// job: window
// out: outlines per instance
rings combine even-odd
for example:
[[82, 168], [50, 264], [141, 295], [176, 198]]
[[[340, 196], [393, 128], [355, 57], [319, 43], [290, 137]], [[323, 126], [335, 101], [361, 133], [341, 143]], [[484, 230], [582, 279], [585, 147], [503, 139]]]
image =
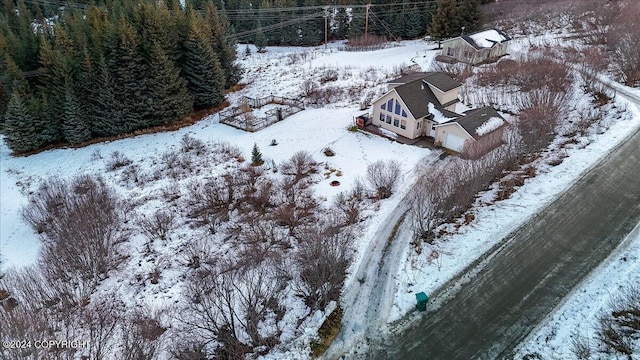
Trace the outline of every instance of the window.
[[417, 129], [420, 129], [422, 127], [422, 123], [423, 122], [419, 121], [417, 123]]
[[407, 117], [408, 116], [406, 112], [405, 112], [403, 108], [402, 112], [402, 116], [405, 117]]
[[395, 105], [395, 114], [400, 115], [401, 111], [401, 107], [399, 101], [396, 100]]
[[450, 56], [455, 56], [454, 51], [454, 49], [452, 48], [447, 48], [447, 55]]
[[386, 110], [386, 103], [383, 103], [381, 106], [382, 111], [383, 110]]
[[387, 102], [386, 107], [388, 112], [389, 111], [391, 112], [393, 108], [393, 99], [391, 99]]
[[396, 127], [400, 126], [399, 125], [399, 119], [395, 118], [394, 117], [394, 121], [393, 125]]
[[401, 120], [400, 127], [402, 129], [406, 129], [406, 120]]
[[386, 115], [386, 123], [391, 124], [391, 117], [390, 115]]
[[380, 121], [383, 122], [385, 121], [385, 115], [381, 113], [380, 116]]

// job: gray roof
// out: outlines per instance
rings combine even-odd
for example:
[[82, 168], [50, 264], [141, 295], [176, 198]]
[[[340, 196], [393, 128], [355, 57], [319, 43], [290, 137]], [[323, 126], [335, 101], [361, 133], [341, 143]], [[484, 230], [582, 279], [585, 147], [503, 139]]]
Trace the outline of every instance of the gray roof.
[[428, 105], [429, 103], [433, 103], [435, 107], [447, 117], [451, 116], [453, 118], [461, 115], [445, 110], [431, 90], [428, 86], [424, 85], [420, 77], [416, 80], [399, 86], [394, 89], [401, 98], [413, 116], [417, 119], [429, 114]]
[[413, 73], [404, 75], [400, 77], [387, 82], [387, 83], [392, 84], [404, 84], [417, 80], [424, 78], [427, 75], [432, 73], [422, 72], [416, 72], [418, 73]]
[[446, 92], [461, 86], [461, 84], [453, 79], [445, 73], [441, 72], [435, 72], [429, 74], [423, 78], [423, 81], [435, 87], [443, 92]]
[[468, 111], [461, 116], [456, 119], [456, 122], [464, 128], [469, 134], [475, 138], [477, 138], [480, 136], [476, 133], [476, 129], [480, 127], [484, 123], [488, 120], [493, 117], [497, 117], [503, 119], [494, 108], [488, 106], [485, 107]]

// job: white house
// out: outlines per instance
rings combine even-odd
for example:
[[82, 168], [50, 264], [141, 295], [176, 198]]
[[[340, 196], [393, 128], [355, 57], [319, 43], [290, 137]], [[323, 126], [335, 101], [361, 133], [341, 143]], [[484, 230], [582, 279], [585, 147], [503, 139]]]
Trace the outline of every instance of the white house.
[[504, 120], [493, 108], [489, 107], [473, 110], [460, 114], [454, 112], [455, 106], [459, 101], [458, 94], [461, 84], [454, 80], [445, 73], [437, 72], [428, 72], [405, 75], [388, 83], [388, 91], [373, 102], [372, 124], [395, 133], [409, 139], [415, 139], [423, 136], [433, 139], [435, 144], [456, 152], [461, 152], [466, 147], [481, 140], [484, 144], [483, 149], [490, 149], [500, 144], [502, 140], [502, 130], [506, 124]]

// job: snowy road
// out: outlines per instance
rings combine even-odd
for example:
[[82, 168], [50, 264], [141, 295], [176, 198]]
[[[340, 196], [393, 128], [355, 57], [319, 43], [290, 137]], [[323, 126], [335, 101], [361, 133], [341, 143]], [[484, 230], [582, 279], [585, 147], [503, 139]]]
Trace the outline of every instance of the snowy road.
[[[439, 359], [489, 359], [510, 357], [514, 347], [547, 315], [576, 284], [610, 254], [640, 220], [640, 148], [640, 132], [636, 132], [585, 175], [556, 201], [546, 208], [532, 221], [524, 225], [508, 237], [483, 261], [476, 263], [461, 276], [450, 283], [453, 295], [434, 294], [434, 298], [440, 297], [444, 303], [436, 309], [432, 309], [418, 320], [371, 349], [368, 359], [416, 359], [420, 358]], [[621, 91], [617, 92], [635, 102], [635, 94]]]

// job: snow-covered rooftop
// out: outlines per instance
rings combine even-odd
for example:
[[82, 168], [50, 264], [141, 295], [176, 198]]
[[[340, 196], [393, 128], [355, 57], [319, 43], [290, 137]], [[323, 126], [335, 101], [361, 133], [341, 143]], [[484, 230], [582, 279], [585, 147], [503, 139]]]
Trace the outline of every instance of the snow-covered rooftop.
[[444, 115], [441, 111], [437, 109], [433, 103], [429, 102], [428, 107], [429, 113], [433, 115], [433, 121], [439, 124], [442, 124], [450, 121], [454, 119], [455, 118], [449, 118]]
[[509, 38], [500, 32], [494, 29], [484, 31], [468, 35], [468, 37], [472, 39], [479, 48], [487, 48], [492, 46], [496, 43], [500, 43], [504, 41], [509, 40]]
[[485, 134], [497, 129], [504, 124], [504, 120], [502, 118], [496, 117], [492, 117], [486, 121], [476, 129], [476, 133], [478, 136], [482, 136]]

